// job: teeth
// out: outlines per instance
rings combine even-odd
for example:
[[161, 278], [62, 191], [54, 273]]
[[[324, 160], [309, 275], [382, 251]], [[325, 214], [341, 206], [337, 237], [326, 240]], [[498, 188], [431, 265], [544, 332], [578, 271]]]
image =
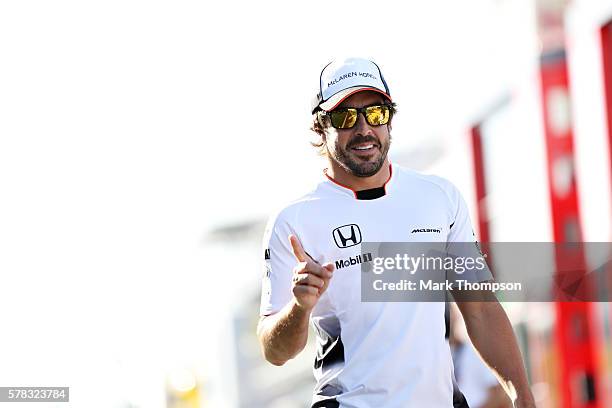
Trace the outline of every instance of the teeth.
[[362, 146], [358, 146], [354, 147], [354, 149], [359, 150], [366, 150], [374, 147], [373, 143], [368, 145]]

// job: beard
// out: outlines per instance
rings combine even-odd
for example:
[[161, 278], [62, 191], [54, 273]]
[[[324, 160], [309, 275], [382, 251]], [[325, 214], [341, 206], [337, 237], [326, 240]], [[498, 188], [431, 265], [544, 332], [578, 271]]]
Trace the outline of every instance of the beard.
[[[328, 147], [328, 155], [333, 159], [345, 170], [350, 174], [359, 177], [369, 177], [374, 175], [380, 170], [386, 159], [391, 143], [391, 137], [390, 134], [387, 143], [381, 143], [378, 139], [371, 136], [357, 136], [350, 141], [345, 147], [340, 146], [336, 140], [333, 153]], [[373, 143], [379, 148], [368, 158], [360, 157], [353, 154], [351, 148], [356, 145], [362, 143]]]

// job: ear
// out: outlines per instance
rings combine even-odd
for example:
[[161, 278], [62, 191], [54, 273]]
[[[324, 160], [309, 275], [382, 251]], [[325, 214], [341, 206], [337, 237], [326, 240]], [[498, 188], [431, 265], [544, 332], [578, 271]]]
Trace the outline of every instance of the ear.
[[325, 127], [322, 116], [320, 111], [316, 113], [316, 117], [317, 121], [322, 128], [326, 128]]
[[326, 138], [328, 130], [328, 128], [325, 123], [325, 121], [323, 117], [319, 112], [316, 117], [317, 117], [317, 121], [319, 125], [320, 129], [319, 130], [321, 131], [317, 132], [321, 137], [324, 143], [325, 141], [326, 143]]

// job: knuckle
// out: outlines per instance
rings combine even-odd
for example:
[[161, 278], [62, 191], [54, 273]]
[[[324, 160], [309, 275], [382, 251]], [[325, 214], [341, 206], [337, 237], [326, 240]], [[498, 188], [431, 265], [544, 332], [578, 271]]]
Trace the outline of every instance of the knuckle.
[[320, 271], [319, 270], [316, 266], [312, 268], [309, 272], [314, 276], [318, 276], [320, 275]]

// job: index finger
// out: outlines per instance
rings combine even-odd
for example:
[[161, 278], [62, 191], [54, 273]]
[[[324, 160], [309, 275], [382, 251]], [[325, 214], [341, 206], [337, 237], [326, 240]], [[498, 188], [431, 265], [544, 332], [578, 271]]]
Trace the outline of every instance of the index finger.
[[292, 247], [293, 253], [298, 262], [306, 262], [312, 259], [307, 255], [300, 242], [296, 235], [290, 235], [289, 238]]

